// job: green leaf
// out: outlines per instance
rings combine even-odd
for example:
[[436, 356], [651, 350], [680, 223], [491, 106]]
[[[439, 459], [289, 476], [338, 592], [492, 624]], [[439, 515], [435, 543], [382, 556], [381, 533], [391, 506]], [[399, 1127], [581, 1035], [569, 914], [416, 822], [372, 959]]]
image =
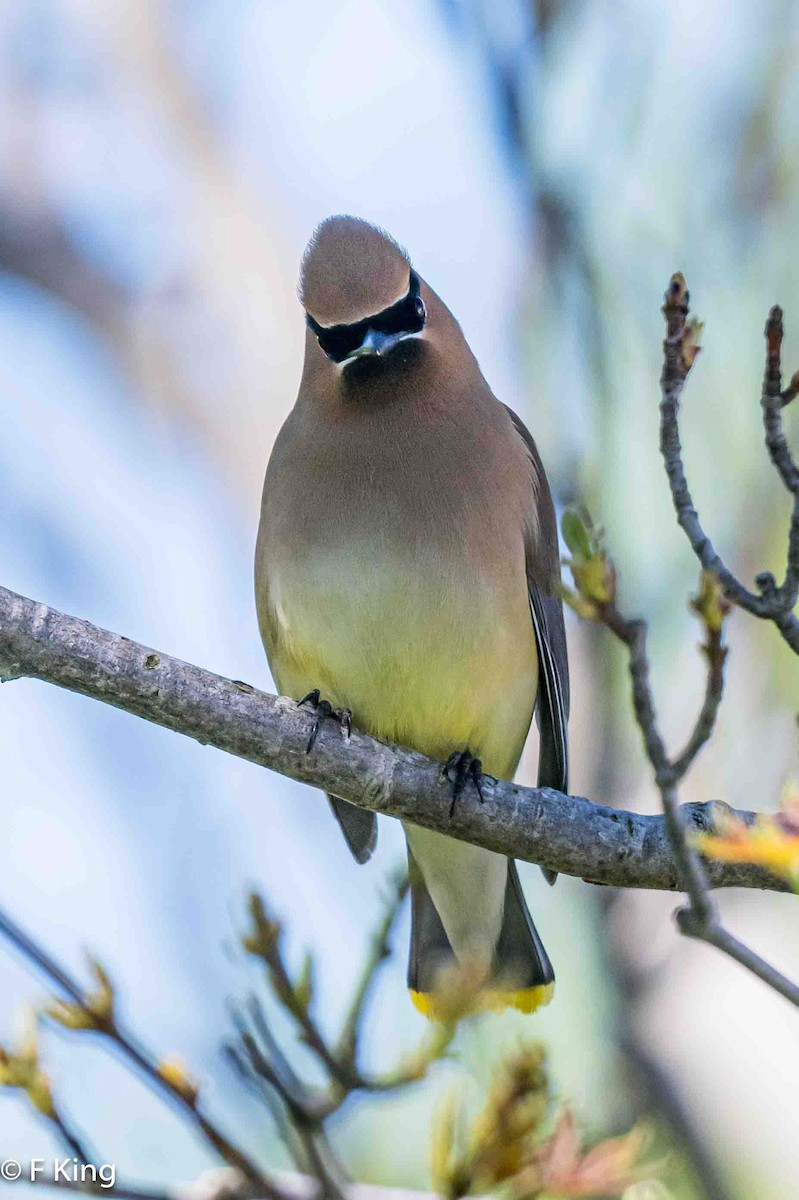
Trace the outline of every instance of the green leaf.
[[564, 512], [562, 519], [561, 526], [564, 539], [569, 549], [574, 556], [585, 559], [591, 558], [591, 543], [590, 536], [583, 519], [575, 509], [569, 509]]

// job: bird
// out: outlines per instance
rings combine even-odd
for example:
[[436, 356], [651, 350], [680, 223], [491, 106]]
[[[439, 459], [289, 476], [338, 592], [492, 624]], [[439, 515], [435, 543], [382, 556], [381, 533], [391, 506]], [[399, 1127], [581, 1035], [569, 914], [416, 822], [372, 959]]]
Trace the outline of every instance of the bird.
[[[255, 558], [255, 592], [260, 631], [274, 680], [281, 693], [315, 707], [317, 713], [445, 763], [455, 803], [485, 775], [512, 780], [535, 713], [539, 731], [538, 784], [567, 792], [569, 685], [567, 648], [561, 599], [557, 524], [551, 492], [535, 442], [519, 417], [494, 396], [454, 315], [414, 268], [406, 251], [387, 232], [356, 216], [332, 216], [316, 228], [302, 259], [299, 292], [306, 323], [304, 363], [296, 402], [278, 434], [266, 470]], [[485, 1008], [533, 1011], [552, 1000], [555, 973], [527, 908], [514, 859], [405, 822], [412, 912], [408, 985], [415, 1008], [434, 1020], [446, 1016], [446, 980], [467, 967]], [[355, 859], [365, 863], [377, 843], [376, 815], [332, 795], [329, 802]]]

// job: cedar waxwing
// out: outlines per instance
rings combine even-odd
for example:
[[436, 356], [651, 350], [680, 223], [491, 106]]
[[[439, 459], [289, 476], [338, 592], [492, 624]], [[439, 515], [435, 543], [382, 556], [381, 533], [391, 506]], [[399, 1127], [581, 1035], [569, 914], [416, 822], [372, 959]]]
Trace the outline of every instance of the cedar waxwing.
[[[270, 666], [280, 692], [315, 702], [320, 717], [334, 715], [376, 736], [448, 762], [456, 798], [464, 786], [480, 786], [481, 772], [512, 779], [535, 711], [540, 731], [538, 784], [567, 791], [568, 666], [562, 607], [557, 591], [559, 556], [553, 501], [534, 441], [518, 417], [494, 397], [454, 317], [389, 235], [361, 220], [339, 215], [318, 228], [302, 260], [300, 295], [306, 314], [305, 360], [298, 398], [276, 441], [266, 473], [255, 567], [257, 613]], [[511, 1005], [529, 1013], [552, 998], [554, 973], [527, 909], [513, 859], [406, 823], [412, 899], [412, 927], [408, 982], [416, 1007], [431, 1016], [442, 1015], [440, 971], [468, 965], [488, 1007]], [[333, 796], [328, 799], [357, 861], [368, 859], [376, 842], [376, 816]]]

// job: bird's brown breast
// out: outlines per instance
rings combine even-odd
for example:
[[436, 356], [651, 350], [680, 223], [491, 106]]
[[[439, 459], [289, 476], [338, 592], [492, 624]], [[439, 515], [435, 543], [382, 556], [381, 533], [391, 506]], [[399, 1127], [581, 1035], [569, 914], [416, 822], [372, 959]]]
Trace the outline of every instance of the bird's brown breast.
[[267, 473], [256, 566], [259, 617], [270, 663], [279, 689], [296, 697], [317, 686], [332, 703], [352, 708], [355, 723], [378, 737], [403, 743], [440, 759], [465, 746], [482, 757], [487, 771], [507, 777], [513, 773], [529, 726], [537, 688], [537, 660], [527, 594], [524, 543], [525, 523], [532, 519], [533, 486], [529, 461], [511, 426], [486, 409], [491, 396], [482, 405], [416, 406], [412, 414], [394, 409], [360, 413], [350, 420], [338, 413], [326, 427], [296, 408], [282, 432]]

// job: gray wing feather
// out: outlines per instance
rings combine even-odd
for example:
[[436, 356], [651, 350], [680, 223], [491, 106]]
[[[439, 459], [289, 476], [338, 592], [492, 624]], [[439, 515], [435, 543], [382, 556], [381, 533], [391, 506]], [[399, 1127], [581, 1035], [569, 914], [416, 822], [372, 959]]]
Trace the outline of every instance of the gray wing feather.
[[540, 733], [538, 785], [564, 792], [568, 791], [568, 734], [567, 730], [569, 706], [568, 675], [563, 676], [563, 664], [567, 663], [562, 612], [558, 601], [542, 593], [533, 585], [529, 590], [530, 604], [539, 658], [540, 681], [536, 710], [536, 717]]
[[366, 863], [373, 853], [377, 839], [377, 815], [337, 797], [328, 794], [328, 800], [353, 856], [359, 864]]
[[[570, 702], [568, 659], [562, 602], [556, 591], [556, 583], [560, 576], [557, 528], [554, 507], [542, 463], [533, 439], [521, 420], [511, 410], [507, 409], [516, 430], [525, 443], [537, 476], [539, 489], [538, 502], [539, 535], [536, 547], [528, 545], [527, 562], [529, 601], [538, 654], [540, 678], [535, 715], [540, 734], [538, 786], [552, 788], [562, 792], [568, 792], [568, 722]], [[543, 873], [551, 884], [557, 874], [543, 868]]]

